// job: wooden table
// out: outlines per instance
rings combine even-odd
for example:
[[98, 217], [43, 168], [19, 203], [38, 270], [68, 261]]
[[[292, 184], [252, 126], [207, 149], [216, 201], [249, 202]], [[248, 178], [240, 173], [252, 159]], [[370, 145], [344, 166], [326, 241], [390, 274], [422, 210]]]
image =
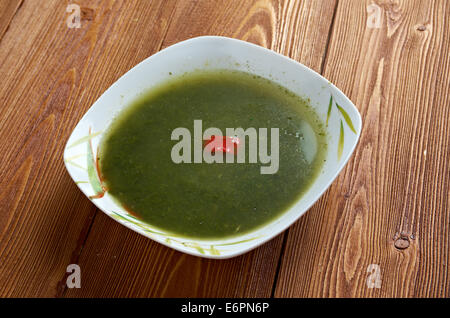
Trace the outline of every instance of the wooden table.
[[[449, 208], [450, 144], [450, 1], [360, 1], [347, 0], [307, 1], [247, 0], [72, 1], [80, 6], [80, 28], [70, 28], [76, 22], [66, 10], [69, 2], [58, 0], [1, 0], [0, 8], [0, 296], [75, 297], [97, 296], [190, 297], [450, 297], [450, 213]], [[210, 260], [189, 256], [160, 245], [123, 227], [98, 210], [77, 188], [65, 170], [62, 158], [63, 147], [72, 129], [91, 105], [109, 86], [134, 65], [163, 48], [183, 40], [199, 35], [222, 35], [250, 41], [288, 56], [321, 73], [348, 95], [362, 114], [363, 124], [361, 139], [349, 163], [322, 198], [293, 226], [266, 244], [242, 256], [227, 260]], [[82, 281], [80, 290], [66, 287], [68, 264], [80, 264]], [[373, 283], [378, 273], [380, 286]]]

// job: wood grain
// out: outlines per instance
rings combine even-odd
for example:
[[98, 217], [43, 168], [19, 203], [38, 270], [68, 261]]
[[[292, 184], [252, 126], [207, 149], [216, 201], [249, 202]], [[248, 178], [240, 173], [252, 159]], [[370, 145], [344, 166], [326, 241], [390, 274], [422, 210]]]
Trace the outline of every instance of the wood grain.
[[[88, 281], [84, 287], [78, 290], [73, 289], [67, 290], [65, 297], [91, 296], [184, 297], [267, 297], [271, 296], [282, 245], [283, 234], [252, 252], [233, 259], [222, 261], [201, 259], [179, 253], [144, 238], [117, 224], [102, 213], [97, 215], [79, 262], [83, 272], [84, 281]], [[177, 5], [166, 36], [163, 42], [163, 47], [191, 37], [209, 34], [230, 36], [247, 40], [276, 50], [299, 60], [319, 71], [325, 49], [326, 39], [322, 34], [328, 34], [331, 23], [334, 6], [334, 1], [323, 2], [311, 1], [288, 1], [279, 3], [275, 1], [179, 1]]]
[[[450, 254], [449, 168], [450, 154], [450, 100], [449, 93], [450, 43], [448, 35], [450, 28], [450, 3], [446, 1], [403, 1], [396, 3], [385, 1], [340, 1], [338, 5], [323, 74], [345, 92], [356, 104], [363, 116], [363, 130], [356, 152], [345, 169], [326, 194], [290, 231], [276, 289], [276, 297], [450, 297], [450, 279], [448, 267]], [[367, 6], [375, 2], [381, 9], [381, 28], [367, 28]], [[369, 274], [366, 270], [370, 264], [379, 264], [381, 272], [381, 288], [369, 288], [366, 284]]]
[[[450, 42], [450, 3], [445, 0], [426, 1], [278, 0], [201, 0], [117, 1], [0, 0], [0, 214], [0, 297], [84, 297], [88, 296], [127, 297], [338, 297], [418, 297], [427, 296], [450, 297], [450, 198], [449, 194]], [[360, 110], [363, 120], [363, 132], [355, 153], [344, 170], [323, 197], [289, 230], [252, 252], [230, 260], [216, 261], [192, 257], [162, 246], [123, 227], [95, 208], [75, 186], [63, 167], [62, 151], [69, 134], [89, 107], [110, 85], [135, 64], [163, 48], [183, 40], [199, 35], [223, 35], [246, 40], [264, 46], [291, 57], [322, 73], [348, 95]], [[65, 288], [66, 266], [79, 263], [82, 273], [82, 289]], [[81, 6], [81, 28], [68, 28], [66, 7], [70, 2]], [[378, 264], [381, 270], [381, 288], [367, 288], [369, 264]], [[366, 11], [371, 4], [381, 9], [381, 28], [367, 27], [373, 11]]]
[[21, 5], [23, 1], [24, 0], [12, 0], [8, 1], [0, 1], [0, 41], [7, 30], [12, 19]]
[[[0, 118], [0, 167], [0, 296], [30, 296], [49, 297], [61, 294], [67, 265], [77, 261], [97, 209], [82, 194], [70, 179], [64, 168], [62, 157], [63, 147], [71, 131], [81, 117], [102, 92], [137, 62], [159, 50], [175, 3], [171, 2], [123, 1], [77, 1], [83, 11], [80, 29], [68, 29], [66, 22], [66, 3], [58, 0], [46, 1], [31, 0], [24, 2], [11, 24], [0, 45], [0, 74], [2, 81], [0, 88], [1, 111]], [[151, 32], [144, 32], [136, 39], [132, 36], [141, 30], [136, 18], [153, 27]]]

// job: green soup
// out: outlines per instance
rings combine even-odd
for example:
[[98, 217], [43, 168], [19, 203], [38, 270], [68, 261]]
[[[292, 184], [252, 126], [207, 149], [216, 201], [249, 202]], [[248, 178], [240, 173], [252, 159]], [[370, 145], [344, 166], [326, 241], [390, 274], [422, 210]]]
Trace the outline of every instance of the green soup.
[[[326, 136], [323, 125], [307, 101], [269, 80], [242, 72], [218, 70], [187, 73], [156, 87], [128, 107], [117, 116], [104, 136], [100, 144], [99, 163], [101, 174], [109, 193], [127, 210], [153, 226], [170, 233], [195, 238], [222, 238], [238, 235], [257, 229], [283, 214], [311, 185], [320, 172], [326, 156]], [[194, 120], [202, 120], [203, 130], [210, 127], [218, 128], [225, 133], [226, 128], [266, 128], [270, 132], [272, 128], [279, 128], [279, 156], [277, 173], [261, 174], [261, 167], [269, 164], [260, 162], [230, 163], [174, 163], [171, 156], [172, 149], [179, 141], [170, 138], [175, 128], [184, 127], [192, 132], [191, 148], [194, 149]], [[269, 132], [267, 151], [271, 151], [270, 142], [272, 137]]]

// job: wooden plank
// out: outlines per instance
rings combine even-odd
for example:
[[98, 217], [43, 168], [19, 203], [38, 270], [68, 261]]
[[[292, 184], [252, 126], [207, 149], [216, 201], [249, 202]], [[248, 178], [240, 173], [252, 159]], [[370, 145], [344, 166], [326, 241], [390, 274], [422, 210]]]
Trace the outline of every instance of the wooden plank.
[[[450, 31], [450, 3], [446, 1], [405, 1], [393, 3], [386, 1], [339, 1], [324, 71], [324, 75], [344, 91], [355, 103], [363, 116], [363, 128], [360, 142], [348, 165], [322, 199], [290, 230], [275, 295], [279, 297], [450, 297], [450, 276], [448, 268], [450, 253], [449, 167], [450, 157], [450, 132], [449, 128], [450, 108], [450, 41], [448, 35]], [[369, 264], [377, 264], [381, 272], [381, 288], [368, 288], [367, 280], [373, 271]], [[378, 11], [382, 14], [380, 28], [374, 28]]]
[[7, 30], [11, 21], [16, 13], [16, 12], [22, 4], [23, 0], [2, 0], [4, 1], [0, 1], [0, 41]]
[[48, 297], [61, 294], [64, 290], [64, 277], [67, 265], [77, 261], [90, 228], [96, 209], [82, 194], [70, 179], [64, 168], [62, 157], [63, 147], [71, 131], [81, 117], [102, 92], [127, 70], [141, 60], [160, 49], [175, 3], [170, 1], [76, 1], [81, 7], [81, 28], [69, 28], [67, 24], [66, 2], [57, 0], [29, 0], [24, 2], [0, 43], [0, 75], [2, 79], [0, 87], [0, 141], [0, 213], [0, 296], [31, 296]]
[[[121, 296], [156, 297], [267, 297], [271, 295], [283, 239], [281, 235], [259, 248], [240, 257], [222, 261], [201, 259], [183, 254], [155, 243], [119, 225], [100, 212], [96, 217], [79, 262], [82, 271], [83, 285], [81, 289], [68, 289], [65, 295], [69, 297], [104, 296], [117, 297]], [[273, 49], [296, 59], [319, 71], [321, 65], [334, 8], [334, 1], [244, 1], [178, 1], [163, 47], [191, 37], [210, 34], [229, 36], [247, 40]]]

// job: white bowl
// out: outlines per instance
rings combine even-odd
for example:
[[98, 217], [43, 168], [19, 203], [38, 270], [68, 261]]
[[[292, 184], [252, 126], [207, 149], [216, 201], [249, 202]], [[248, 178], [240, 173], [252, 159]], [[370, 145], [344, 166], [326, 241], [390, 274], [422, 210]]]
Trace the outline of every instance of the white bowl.
[[[361, 132], [361, 117], [353, 103], [336, 87], [316, 72], [293, 60], [257, 45], [235, 39], [206, 35], [178, 43], [163, 50], [148, 58], [130, 70], [109, 88], [104, 93], [92, 106], [76, 126], [65, 147], [64, 159], [68, 172], [84, 194], [102, 211], [125, 226], [164, 245], [192, 255], [210, 258], [230, 258], [244, 253], [266, 242], [290, 226], [314, 204], [334, 180], [347, 162], [355, 147]], [[142, 94], [157, 84], [174, 76], [198, 69], [226, 69], [246, 71], [272, 80], [291, 90], [300, 96], [310, 99], [312, 105], [326, 126], [328, 142], [327, 158], [320, 174], [306, 193], [287, 211], [274, 221], [250, 233], [229, 239], [197, 240], [169, 235], [134, 217], [118, 205], [102, 187], [97, 174], [96, 158], [97, 148], [102, 135], [116, 114]]]

